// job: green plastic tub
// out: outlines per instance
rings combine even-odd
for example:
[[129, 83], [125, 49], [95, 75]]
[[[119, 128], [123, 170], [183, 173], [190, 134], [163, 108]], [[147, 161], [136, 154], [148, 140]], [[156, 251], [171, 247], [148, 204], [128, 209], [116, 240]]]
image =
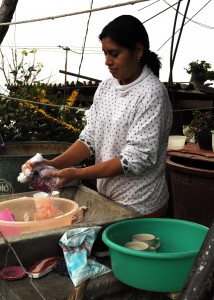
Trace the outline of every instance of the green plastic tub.
[[[207, 227], [192, 222], [174, 219], [154, 218], [142, 218], [123, 221], [113, 224], [106, 228], [103, 233], [102, 238], [104, 242], [110, 249], [110, 255], [113, 273], [117, 279], [126, 284], [133, 287], [146, 290], [160, 292], [180, 292], [191, 269], [200, 248], [208, 231]], [[131, 241], [133, 235], [139, 233], [150, 233], [161, 239], [161, 245], [156, 252], [148, 252], [130, 249], [123, 246], [127, 242]]]

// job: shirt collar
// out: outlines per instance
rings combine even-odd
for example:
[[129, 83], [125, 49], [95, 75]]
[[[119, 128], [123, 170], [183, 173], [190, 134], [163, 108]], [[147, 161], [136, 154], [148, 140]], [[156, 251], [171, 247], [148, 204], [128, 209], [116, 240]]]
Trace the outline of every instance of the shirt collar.
[[139, 83], [140, 82], [144, 80], [151, 72], [151, 69], [146, 65], [145, 65], [140, 76], [134, 81], [129, 84], [125, 85], [121, 85], [117, 79], [114, 79], [115, 85], [115, 89], [119, 91], [126, 91], [128, 90]]

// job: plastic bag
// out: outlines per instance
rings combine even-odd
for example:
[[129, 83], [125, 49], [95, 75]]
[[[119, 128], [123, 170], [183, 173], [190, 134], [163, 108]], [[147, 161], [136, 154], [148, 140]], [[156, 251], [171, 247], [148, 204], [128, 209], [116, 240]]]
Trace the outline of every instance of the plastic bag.
[[45, 166], [47, 167], [44, 167], [38, 171], [35, 171], [31, 180], [30, 185], [33, 189], [41, 191], [51, 195], [54, 189], [56, 182], [56, 177], [49, 178], [44, 176], [46, 173], [56, 171], [56, 169], [50, 166]]
[[[45, 173], [56, 171], [55, 167], [49, 166], [41, 166], [35, 167], [32, 171], [26, 167], [25, 163], [22, 167], [23, 169], [22, 173], [20, 173], [17, 179], [19, 182], [23, 183], [30, 182], [30, 187], [36, 190], [42, 191], [50, 195], [51, 195], [54, 189], [56, 182], [57, 179], [55, 177], [51, 178], [45, 177]], [[36, 155], [29, 160], [29, 162], [41, 162], [43, 159], [42, 155], [38, 152]]]
[[66, 231], [60, 240], [59, 243], [63, 250], [65, 260], [70, 277], [75, 287], [82, 283], [84, 281], [89, 278], [95, 278], [112, 270], [92, 259], [88, 258], [90, 256], [93, 244], [99, 231], [101, 227], [97, 226], [93, 227], [89, 227], [79, 228], [73, 229]]
[[[22, 183], [25, 183], [30, 181], [33, 177], [35, 170], [37, 170], [41, 169], [41, 167], [39, 168], [35, 168], [35, 169], [31, 171], [31, 170], [27, 168], [26, 164], [25, 163], [22, 167], [23, 171], [21, 172], [17, 178], [18, 181]], [[39, 153], [38, 153], [27, 162], [41, 162], [43, 159], [42, 155]]]

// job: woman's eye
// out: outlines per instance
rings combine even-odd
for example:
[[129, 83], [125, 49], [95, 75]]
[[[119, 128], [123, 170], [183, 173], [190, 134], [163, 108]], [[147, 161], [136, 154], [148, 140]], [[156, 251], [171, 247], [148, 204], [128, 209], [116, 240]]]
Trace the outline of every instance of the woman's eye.
[[116, 58], [119, 54], [117, 51], [112, 51], [111, 54], [112, 57]]
[[107, 52], [103, 52], [105, 57], [108, 56], [115, 58], [119, 55], [119, 52], [117, 51], [111, 51]]

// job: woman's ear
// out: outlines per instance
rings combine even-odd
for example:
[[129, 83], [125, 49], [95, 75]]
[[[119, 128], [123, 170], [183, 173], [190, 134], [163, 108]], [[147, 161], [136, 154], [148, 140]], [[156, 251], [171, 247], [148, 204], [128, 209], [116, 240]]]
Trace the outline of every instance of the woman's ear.
[[144, 47], [142, 43], [137, 43], [136, 46], [136, 54], [138, 59], [141, 59], [143, 55], [144, 51]]

